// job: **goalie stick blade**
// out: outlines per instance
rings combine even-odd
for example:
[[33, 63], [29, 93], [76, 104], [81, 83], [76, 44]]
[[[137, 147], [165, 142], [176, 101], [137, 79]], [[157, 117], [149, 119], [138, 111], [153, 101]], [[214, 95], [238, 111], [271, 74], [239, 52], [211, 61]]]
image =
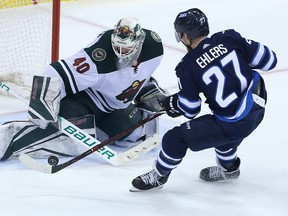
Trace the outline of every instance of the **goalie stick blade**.
[[150, 151], [159, 145], [160, 141], [160, 135], [158, 134], [153, 135], [155, 136], [149, 137], [149, 138], [138, 145], [124, 152], [120, 153], [118, 153], [118, 161], [117, 166], [120, 166], [130, 162], [143, 155]]
[[[66, 162], [65, 163], [53, 166], [47, 164], [43, 164], [37, 160], [33, 159], [33, 158], [26, 154], [21, 154], [19, 157], [20, 162], [25, 166], [33, 170], [48, 174], [53, 174], [76, 162], [81, 159], [87, 155], [91, 154], [94, 151], [91, 149]], [[151, 150], [158, 146], [160, 142], [160, 136], [159, 134], [155, 134], [154, 136], [149, 138], [140, 144], [129, 150], [121, 153], [118, 153], [118, 158], [116, 166], [124, 165], [125, 164], [132, 161]]]
[[28, 168], [44, 173], [51, 174], [52, 172], [52, 166], [47, 164], [42, 164], [30, 157], [29, 155], [25, 154], [21, 154], [19, 157], [20, 162], [25, 166]]

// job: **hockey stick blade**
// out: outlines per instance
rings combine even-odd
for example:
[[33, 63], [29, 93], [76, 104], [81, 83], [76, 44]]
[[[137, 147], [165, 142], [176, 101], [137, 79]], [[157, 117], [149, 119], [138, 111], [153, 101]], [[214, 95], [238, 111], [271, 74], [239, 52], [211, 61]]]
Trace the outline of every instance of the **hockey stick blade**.
[[[159, 134], [156, 134], [133, 148], [121, 153], [118, 153], [118, 165], [123, 165], [137, 158], [141, 155], [143, 155], [158, 146], [160, 142], [160, 138]], [[27, 154], [21, 154], [19, 157], [20, 162], [26, 167], [33, 170], [48, 174], [53, 174], [78, 161], [83, 158], [82, 154], [62, 164], [54, 166], [47, 164], [40, 163], [39, 161], [34, 159]], [[90, 150], [89, 153], [86, 153], [85, 157], [90, 154]]]
[[43, 164], [26, 154], [20, 154], [19, 158], [20, 162], [28, 168], [44, 173], [51, 174], [55, 173], [71, 165], [94, 152], [98, 150], [111, 142], [108, 141], [111, 139], [107, 140], [106, 140], [98, 145], [71, 159], [61, 164], [53, 166], [47, 164]]
[[150, 151], [156, 147], [160, 144], [160, 135], [158, 134], [154, 134], [154, 136], [150, 137], [149, 138], [133, 148], [121, 153], [118, 153], [118, 158], [117, 156], [118, 161], [118, 165], [123, 165], [139, 157], [140, 156], [145, 154]]
[[[130, 133], [132, 131], [150, 121], [158, 117], [164, 113], [162, 112], [158, 112], [140, 121], [126, 130], [112, 137], [89, 149], [83, 153], [61, 164], [53, 166], [46, 164], [42, 164], [38, 161], [32, 158], [28, 155], [22, 154], [19, 157], [19, 161], [27, 167], [37, 171], [49, 174], [55, 173], [71, 165], [85, 157], [111, 143]], [[126, 163], [140, 156], [139, 152], [145, 153], [157, 146], [159, 142], [160, 138], [156, 138], [152, 142], [152, 146], [148, 145], [146, 150], [145, 144], [141, 145], [142, 143], [135, 147], [129, 150], [125, 153], [119, 153], [116, 155], [120, 158], [117, 165], [121, 165]], [[149, 144], [147, 139], [146, 145]]]
[[47, 164], [44, 164], [40, 163], [32, 158], [28, 155], [26, 154], [20, 154], [20, 156], [18, 158], [22, 164], [26, 166], [27, 168], [41, 172], [46, 173], [52, 173], [52, 166]]

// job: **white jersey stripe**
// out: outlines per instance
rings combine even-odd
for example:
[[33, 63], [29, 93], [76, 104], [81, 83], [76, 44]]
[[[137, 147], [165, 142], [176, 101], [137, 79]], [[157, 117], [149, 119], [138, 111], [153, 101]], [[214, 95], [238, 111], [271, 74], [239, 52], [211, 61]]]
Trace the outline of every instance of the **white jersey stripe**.
[[270, 56], [269, 60], [266, 65], [262, 68], [261, 69], [261, 70], [266, 71], [267, 71], [272, 67], [270, 66], [274, 63], [275, 57], [270, 49], [268, 49], [269, 51], [269, 56]]
[[258, 65], [265, 54], [265, 49], [264, 45], [263, 45], [259, 43], [259, 46], [256, 54], [254, 58], [250, 64], [251, 67], [254, 67]]
[[91, 99], [96, 104], [98, 108], [104, 112], [107, 112], [108, 113], [113, 111], [114, 109], [110, 107], [109, 106], [105, 101], [99, 94], [100, 93], [94, 92], [89, 88], [90, 89], [85, 90], [88, 95]]
[[62, 61], [58, 61], [59, 63], [62, 67], [65, 72], [65, 75], [66, 73], [68, 80], [69, 78], [69, 84], [70, 82], [71, 89], [74, 94], [78, 92], [76, 91], [73, 80], [70, 73], [69, 72], [69, 71]]

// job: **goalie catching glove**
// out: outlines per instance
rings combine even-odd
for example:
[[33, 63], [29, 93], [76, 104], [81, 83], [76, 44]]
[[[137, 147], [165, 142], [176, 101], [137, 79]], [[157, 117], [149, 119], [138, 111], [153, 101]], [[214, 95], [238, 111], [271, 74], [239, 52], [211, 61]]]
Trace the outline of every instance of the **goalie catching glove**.
[[160, 100], [162, 100], [168, 96], [168, 95], [164, 90], [160, 88], [155, 78], [151, 77], [149, 81], [141, 90], [135, 99], [135, 105], [139, 108], [145, 110], [149, 112], [155, 112], [159, 111], [163, 109], [161, 105], [159, 103]]
[[28, 116], [29, 120], [40, 126], [40, 128], [45, 129], [50, 122], [56, 122], [58, 115], [60, 107], [61, 80], [55, 77], [34, 76], [33, 81], [30, 100], [28, 111]]

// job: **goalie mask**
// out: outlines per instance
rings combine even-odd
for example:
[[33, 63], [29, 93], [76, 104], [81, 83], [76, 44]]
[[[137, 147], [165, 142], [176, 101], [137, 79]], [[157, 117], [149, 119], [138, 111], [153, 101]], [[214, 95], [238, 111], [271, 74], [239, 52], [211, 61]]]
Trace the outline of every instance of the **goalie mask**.
[[113, 34], [111, 36], [111, 41], [113, 49], [120, 63], [124, 63], [125, 61], [125, 66], [127, 66], [129, 62], [136, 60], [135, 55], [137, 59], [141, 50], [145, 37], [145, 33], [138, 22], [138, 20], [134, 18], [123, 18], [115, 25]]

